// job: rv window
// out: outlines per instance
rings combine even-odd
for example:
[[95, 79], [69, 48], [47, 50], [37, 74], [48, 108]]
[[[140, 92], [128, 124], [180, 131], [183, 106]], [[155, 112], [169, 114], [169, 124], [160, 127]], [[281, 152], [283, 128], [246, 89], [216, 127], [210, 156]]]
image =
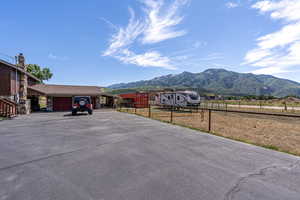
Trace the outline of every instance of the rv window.
[[192, 100], [198, 100], [199, 96], [195, 94], [191, 94], [189, 95]]

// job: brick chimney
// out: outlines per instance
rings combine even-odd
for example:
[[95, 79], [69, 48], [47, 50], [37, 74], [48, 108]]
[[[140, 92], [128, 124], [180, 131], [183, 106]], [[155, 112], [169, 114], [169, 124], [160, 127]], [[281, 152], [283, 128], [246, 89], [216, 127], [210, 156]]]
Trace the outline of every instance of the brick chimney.
[[17, 56], [18, 60], [17, 58], [18, 61], [17, 66], [25, 70], [26, 70], [25, 59], [24, 55], [22, 53], [18, 53], [20, 54]]

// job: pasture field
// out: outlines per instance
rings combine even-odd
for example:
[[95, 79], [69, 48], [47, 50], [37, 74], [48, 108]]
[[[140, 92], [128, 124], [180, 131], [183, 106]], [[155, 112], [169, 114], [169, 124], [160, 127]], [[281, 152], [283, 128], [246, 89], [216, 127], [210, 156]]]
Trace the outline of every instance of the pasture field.
[[[300, 156], [300, 118], [288, 117], [268, 116], [257, 114], [258, 115], [240, 113], [218, 112], [212, 111], [211, 116], [211, 129], [210, 133], [220, 136], [268, 148], [293, 154]], [[167, 122], [203, 131], [208, 132], [209, 120], [209, 114], [207, 110], [198, 110], [173, 111], [171, 114], [171, 111], [166, 109], [161, 109], [157, 107], [153, 107], [150, 112], [152, 118], [158, 120]], [[146, 117], [150, 117], [148, 108], [142, 109], [126, 108], [122, 108], [121, 111], [139, 115]]]
[[299, 113], [300, 115], [300, 103], [299, 106], [297, 102], [291, 103], [274, 103], [268, 102], [270, 103], [265, 103], [262, 101], [224, 101], [218, 100], [220, 101], [204, 101], [200, 104], [202, 108], [221, 109], [231, 109], [244, 111], [265, 112], [286, 113]]
[[262, 106], [269, 106], [280, 107], [284, 108], [287, 107], [288, 109], [299, 108], [300, 106], [300, 99], [291, 97], [283, 99], [258, 100], [208, 100], [204, 102], [207, 103], [219, 104], [238, 105], [243, 105]]

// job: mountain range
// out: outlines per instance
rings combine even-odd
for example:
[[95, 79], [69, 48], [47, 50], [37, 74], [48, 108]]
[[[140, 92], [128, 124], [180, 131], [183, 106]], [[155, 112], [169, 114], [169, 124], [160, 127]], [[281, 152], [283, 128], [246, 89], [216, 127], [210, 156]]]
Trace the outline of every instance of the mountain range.
[[300, 96], [300, 83], [293, 81], [276, 77], [269, 75], [257, 75], [250, 73], [239, 73], [222, 69], [208, 69], [200, 73], [185, 72], [174, 75], [173, 74], [157, 77], [150, 80], [144, 80], [135, 82], [115, 84], [108, 87], [111, 89], [138, 89], [136, 88], [145, 89], [180, 88], [191, 88], [207, 92], [226, 95], [268, 95], [280, 97], [291, 95]]

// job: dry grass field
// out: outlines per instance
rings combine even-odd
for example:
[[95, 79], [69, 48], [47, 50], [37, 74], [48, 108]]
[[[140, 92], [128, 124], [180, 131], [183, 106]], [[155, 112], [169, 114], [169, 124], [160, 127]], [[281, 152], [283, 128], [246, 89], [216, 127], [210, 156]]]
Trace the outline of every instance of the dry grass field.
[[250, 104], [235, 104], [223, 103], [208, 103], [206, 102], [201, 105], [202, 108], [221, 109], [225, 109], [223, 110], [229, 109], [227, 110], [231, 109], [245, 111], [259, 112], [284, 113], [292, 114], [293, 113], [300, 114], [300, 107], [296, 106], [289, 106], [285, 108], [284, 106], [274, 106], [276, 105], [268, 106], [262, 106]]
[[[300, 155], [300, 118], [280, 117], [275, 116], [253, 115], [237, 113], [216, 112], [212, 112], [211, 133], [221, 136], [269, 148], [298, 155]], [[187, 111], [177, 111], [173, 112], [173, 118], [172, 123], [204, 131], [208, 131], [208, 111], [203, 111], [199, 110], [198, 112], [194, 111], [193, 112]], [[151, 118], [167, 122], [171, 122], [171, 112], [168, 110], [164, 110], [156, 108], [151, 109]], [[149, 117], [149, 109], [122, 109], [122, 111], [140, 115], [145, 117]]]
[[247, 99], [241, 100], [211, 100], [207, 102], [218, 103], [226, 103], [236, 105], [254, 105], [261, 106], [259, 105], [266, 106], [282, 106], [286, 105], [289, 107], [300, 107], [300, 99], [298, 98], [292, 97], [289, 97], [285, 98], [278, 99], [260, 100], [245, 100]]
[[300, 99], [292, 97], [288, 97], [288, 98], [281, 99], [261, 100], [211, 100], [203, 101], [203, 106], [212, 107], [226, 107], [224, 106], [238, 108], [247, 107], [247, 106], [252, 108], [250, 109], [263, 110], [267, 110], [265, 111], [271, 110], [275, 112], [283, 112], [294, 113], [296, 112], [300, 113]]

